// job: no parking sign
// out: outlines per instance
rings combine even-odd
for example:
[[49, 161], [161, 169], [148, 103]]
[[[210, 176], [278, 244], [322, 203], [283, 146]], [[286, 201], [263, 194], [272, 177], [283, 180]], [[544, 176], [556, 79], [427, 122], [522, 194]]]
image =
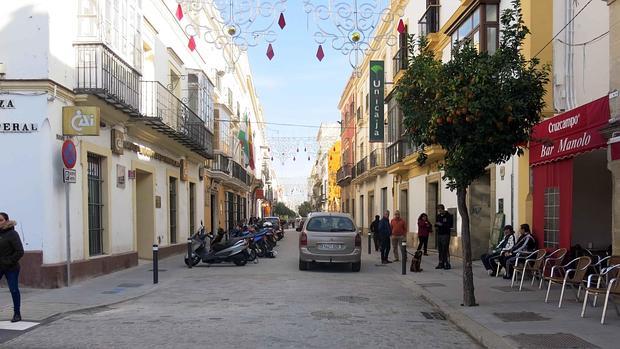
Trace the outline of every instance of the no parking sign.
[[77, 157], [77, 153], [75, 145], [71, 140], [65, 140], [62, 147], [62, 159], [64, 164], [66, 168], [71, 169], [76, 165]]

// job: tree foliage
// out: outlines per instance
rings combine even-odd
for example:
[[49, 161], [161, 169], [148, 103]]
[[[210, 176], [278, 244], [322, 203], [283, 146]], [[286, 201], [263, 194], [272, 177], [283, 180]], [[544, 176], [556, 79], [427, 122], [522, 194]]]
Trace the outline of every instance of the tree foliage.
[[412, 43], [410, 49], [412, 58], [408, 69], [396, 87], [396, 96], [404, 115], [404, 124], [413, 144], [419, 147], [418, 161], [422, 163], [427, 159], [424, 153], [426, 147], [437, 144], [447, 151], [442, 166], [449, 189], [465, 188], [482, 175], [489, 164], [505, 162], [514, 154], [521, 155], [523, 151], [519, 146], [525, 144], [530, 138], [533, 126], [539, 122], [544, 102], [545, 86], [548, 81], [548, 67], [540, 67], [538, 59], [526, 60], [520, 49], [529, 30], [523, 23], [519, 0], [513, 0], [513, 8], [503, 11], [501, 18], [502, 35], [499, 47], [493, 55], [479, 51], [466, 41], [453, 48], [451, 61], [443, 63], [436, 59], [423, 38]]
[[308, 213], [312, 212], [313, 210], [311, 203], [307, 201], [304, 201], [298, 208], [299, 215], [303, 217], [307, 217]]
[[290, 218], [292, 217], [296, 217], [296, 212], [287, 207], [283, 202], [276, 202], [273, 208], [273, 214], [276, 216], [283, 217], [281, 216], [286, 216]]

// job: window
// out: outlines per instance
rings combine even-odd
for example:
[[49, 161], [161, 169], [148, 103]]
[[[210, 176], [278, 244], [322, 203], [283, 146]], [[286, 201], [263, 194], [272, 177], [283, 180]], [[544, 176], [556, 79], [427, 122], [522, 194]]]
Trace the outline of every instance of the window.
[[465, 40], [469, 40], [474, 47], [480, 51], [485, 51], [492, 55], [496, 51], [499, 41], [499, 6], [496, 4], [481, 4], [461, 22], [457, 28], [452, 34], [452, 47], [456, 46]]
[[545, 188], [544, 197], [544, 246], [547, 248], [555, 248], [559, 247], [560, 216], [560, 195], [559, 188], [555, 187]]
[[225, 206], [226, 208], [226, 230], [230, 230], [231, 229], [235, 226], [234, 217], [234, 194], [229, 192], [226, 192]]
[[177, 179], [173, 177], [169, 177], [169, 225], [170, 243], [172, 244], [177, 243]]
[[195, 222], [195, 213], [196, 209], [195, 204], [195, 196], [196, 192], [194, 183], [190, 183], [189, 186], [189, 217], [190, 234], [191, 234], [196, 231]]
[[402, 126], [402, 113], [399, 107], [398, 103], [395, 98], [391, 98], [388, 103], [388, 137], [387, 141], [391, 144], [396, 142], [400, 139], [402, 134], [401, 129], [405, 130]]
[[102, 157], [88, 152], [87, 158], [88, 166], [88, 218], [89, 240], [89, 255], [93, 256], [104, 254], [103, 247], [103, 186]]
[[381, 189], [381, 216], [387, 209], [387, 199], [388, 201], [387, 194], [387, 187], [385, 187]]
[[323, 232], [355, 232], [355, 226], [352, 220], [346, 217], [330, 216], [321, 216], [317, 217], [312, 217], [309, 221], [306, 226], [306, 230], [310, 231]]

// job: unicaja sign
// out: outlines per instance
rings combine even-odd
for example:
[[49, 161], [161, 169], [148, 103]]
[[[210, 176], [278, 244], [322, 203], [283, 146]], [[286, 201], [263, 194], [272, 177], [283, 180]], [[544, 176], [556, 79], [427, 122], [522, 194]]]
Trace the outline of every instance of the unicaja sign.
[[92, 136], [99, 135], [100, 111], [98, 107], [63, 107], [63, 135]]

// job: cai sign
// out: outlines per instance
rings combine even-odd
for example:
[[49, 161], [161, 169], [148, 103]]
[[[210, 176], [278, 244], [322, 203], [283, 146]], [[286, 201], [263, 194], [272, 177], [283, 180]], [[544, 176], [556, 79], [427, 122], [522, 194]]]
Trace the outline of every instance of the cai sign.
[[81, 107], [72, 106], [68, 107], [63, 107], [63, 135], [84, 136], [95, 136], [99, 135], [100, 121], [100, 109], [97, 107]]
[[532, 137], [533, 141], [530, 145], [530, 165], [535, 165], [576, 155], [576, 154], [606, 146], [606, 141], [599, 131], [603, 127], [608, 123], [610, 117], [609, 98], [606, 96], [599, 99], [544, 121], [534, 127]]
[[369, 142], [384, 142], [384, 87], [385, 83], [384, 76], [384, 61], [370, 61], [369, 79], [370, 81], [369, 97], [370, 101], [369, 132]]

